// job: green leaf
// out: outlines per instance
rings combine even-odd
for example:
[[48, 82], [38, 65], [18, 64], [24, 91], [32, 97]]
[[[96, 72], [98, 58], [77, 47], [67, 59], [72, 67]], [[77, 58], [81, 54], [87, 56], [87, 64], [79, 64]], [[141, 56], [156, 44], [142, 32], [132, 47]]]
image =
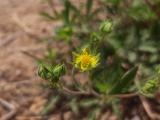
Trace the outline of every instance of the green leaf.
[[88, 115], [86, 120], [96, 120], [96, 113], [100, 112], [100, 108], [95, 108], [91, 110]]
[[82, 15], [81, 14], [81, 12], [75, 5], [71, 4], [70, 4], [72, 11], [78, 16]]
[[122, 116], [122, 111], [120, 109], [120, 104], [121, 106], [120, 101], [119, 99], [113, 99], [115, 100], [111, 99], [113, 100], [111, 101], [113, 113], [117, 116], [119, 117], [117, 118], [121, 118]]
[[128, 87], [133, 81], [136, 75], [138, 68], [139, 67], [135, 67], [131, 69], [124, 74], [118, 82], [114, 85], [113, 86], [110, 91], [109, 94], [117, 94], [122, 93], [124, 89], [128, 88]]
[[99, 91], [99, 92], [103, 93], [107, 93], [105, 92], [110, 88], [110, 84], [99, 82], [95, 82], [96, 86], [96, 87]]
[[47, 102], [46, 106], [44, 106], [44, 107], [40, 114], [42, 115], [46, 115], [52, 111], [56, 106], [56, 104], [59, 100], [60, 99], [59, 96], [53, 96], [49, 102], [48, 100], [48, 104]]
[[64, 0], [64, 6], [65, 8], [62, 15], [63, 15], [64, 21], [64, 23], [68, 25], [70, 22], [70, 15], [71, 5], [70, 1], [66, 0]]
[[91, 10], [93, 5], [93, 0], [87, 0], [86, 7], [86, 12], [87, 16], [90, 15]]
[[85, 100], [81, 100], [80, 105], [82, 107], [90, 107], [98, 104], [100, 102], [96, 99], [83, 99]]
[[48, 50], [45, 56], [46, 59], [51, 60], [52, 60], [52, 61], [56, 59], [57, 55], [54, 49], [50, 49], [52, 50]]
[[77, 100], [76, 99], [72, 99], [70, 103], [69, 104], [70, 108], [71, 107], [72, 112], [74, 112], [76, 114], [80, 113], [79, 112], [79, 105], [78, 107]]
[[142, 51], [153, 53], [157, 52], [157, 48], [154, 47], [156, 46], [148, 45], [143, 45], [139, 47], [139, 50]]
[[[91, 77], [92, 81], [92, 85], [96, 91], [102, 93], [106, 93], [104, 94], [108, 93], [113, 86], [117, 81], [117, 79], [119, 79], [123, 74], [122, 67], [120, 65], [121, 61], [119, 60], [120, 59], [115, 57], [114, 60], [115, 64], [111, 66], [109, 65], [102, 64], [94, 70], [92, 72]], [[105, 55], [101, 53], [101, 56], [107, 56]], [[104, 63], [106, 59], [104, 57]], [[103, 58], [100, 59], [103, 60]], [[104, 48], [103, 51], [104, 53]]]
[[57, 29], [56, 34], [58, 39], [62, 39], [66, 41], [66, 42], [70, 40], [72, 36], [73, 32], [73, 29], [71, 27], [67, 26], [62, 26], [64, 27], [61, 27]]

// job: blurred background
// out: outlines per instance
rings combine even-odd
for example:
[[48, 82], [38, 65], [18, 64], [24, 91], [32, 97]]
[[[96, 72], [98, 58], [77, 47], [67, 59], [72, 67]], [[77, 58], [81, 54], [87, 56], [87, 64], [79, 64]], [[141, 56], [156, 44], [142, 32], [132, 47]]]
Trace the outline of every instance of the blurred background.
[[[42, 118], [36, 116], [41, 110], [47, 99], [45, 96], [46, 92], [37, 85], [41, 82], [37, 77], [37, 72], [36, 61], [32, 58], [25, 55], [22, 51], [27, 51], [31, 53], [39, 56], [44, 49], [45, 48], [45, 44], [40, 43], [38, 39], [42, 36], [49, 34], [53, 28], [53, 24], [57, 23], [49, 23], [42, 19], [39, 15], [40, 11], [49, 9], [48, 4], [43, 3], [41, 0], [1, 0], [0, 3], [0, 101], [2, 105], [0, 105], [0, 120], [7, 119], [8, 114], [13, 110], [4, 106], [6, 100], [10, 106], [7, 107], [12, 107], [16, 108], [15, 113], [16, 114], [15, 118], [11, 117], [10, 120], [38, 120]], [[56, 116], [52, 118], [56, 118]]]

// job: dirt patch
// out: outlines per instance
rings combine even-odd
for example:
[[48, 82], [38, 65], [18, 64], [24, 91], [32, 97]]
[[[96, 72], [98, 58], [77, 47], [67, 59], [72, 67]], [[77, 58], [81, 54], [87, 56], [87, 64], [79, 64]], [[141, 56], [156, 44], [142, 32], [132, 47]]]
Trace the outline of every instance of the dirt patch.
[[[26, 51], [35, 55], [41, 55], [44, 49], [45, 49], [45, 45], [40, 42], [37, 38], [44, 36], [49, 35], [53, 28], [55, 24], [54, 25], [50, 23], [45, 21], [39, 16], [39, 12], [43, 10], [49, 9], [47, 4], [45, 4], [40, 0], [5, 0], [0, 2], [0, 98], [12, 105], [16, 108], [15, 118], [13, 119], [20, 120], [37, 120], [41, 119], [39, 113], [43, 107], [47, 100], [46, 96], [46, 92], [39, 86], [42, 82], [37, 76], [36, 72], [37, 70], [36, 61], [33, 59], [25, 55], [22, 51]], [[8, 112], [5, 107], [0, 105], [0, 118], [5, 116]]]

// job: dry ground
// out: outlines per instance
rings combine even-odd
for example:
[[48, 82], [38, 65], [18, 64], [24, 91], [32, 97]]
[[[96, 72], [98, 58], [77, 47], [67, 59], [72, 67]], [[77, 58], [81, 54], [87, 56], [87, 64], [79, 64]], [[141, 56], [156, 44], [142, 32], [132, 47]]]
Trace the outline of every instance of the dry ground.
[[[9, 111], [5, 107], [3, 102], [8, 102], [10, 107], [14, 106], [15, 110], [15, 117], [10, 120], [35, 120], [44, 119], [37, 115], [42, 109], [44, 104], [46, 103], [47, 99], [45, 95], [46, 91], [45, 91], [38, 85], [42, 82], [40, 81], [36, 74], [37, 68], [35, 60], [24, 54], [22, 51], [26, 51], [38, 56], [42, 53], [45, 48], [45, 44], [42, 44], [37, 38], [48, 35], [51, 30], [55, 24], [54, 25], [44, 20], [39, 16], [39, 12], [43, 10], [49, 9], [47, 4], [42, 3], [42, 0], [0, 0], [0, 101], [2, 105], [0, 105], [0, 120], [6, 116]], [[58, 120], [58, 117], [54, 115], [48, 119], [54, 120]]]

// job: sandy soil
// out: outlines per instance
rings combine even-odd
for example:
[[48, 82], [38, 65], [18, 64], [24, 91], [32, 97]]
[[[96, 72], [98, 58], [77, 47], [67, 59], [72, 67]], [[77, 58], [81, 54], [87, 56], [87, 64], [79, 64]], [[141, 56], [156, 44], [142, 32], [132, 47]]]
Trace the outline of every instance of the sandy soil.
[[[46, 96], [46, 92], [40, 87], [41, 81], [36, 74], [37, 68], [36, 61], [23, 53], [24, 50], [34, 55], [38, 56], [42, 53], [46, 46], [40, 42], [37, 38], [48, 35], [51, 30], [56, 24], [52, 24], [42, 19], [39, 15], [40, 11], [49, 9], [47, 4], [45, 4], [40, 0], [0, 0], [0, 101], [2, 105], [0, 105], [0, 120], [7, 115], [10, 111], [3, 106], [3, 102], [8, 102], [10, 107], [14, 106], [15, 110], [15, 117], [10, 120], [38, 120], [43, 119], [38, 114], [42, 109], [47, 100]], [[53, 116], [49, 119], [57, 119], [57, 116]]]

